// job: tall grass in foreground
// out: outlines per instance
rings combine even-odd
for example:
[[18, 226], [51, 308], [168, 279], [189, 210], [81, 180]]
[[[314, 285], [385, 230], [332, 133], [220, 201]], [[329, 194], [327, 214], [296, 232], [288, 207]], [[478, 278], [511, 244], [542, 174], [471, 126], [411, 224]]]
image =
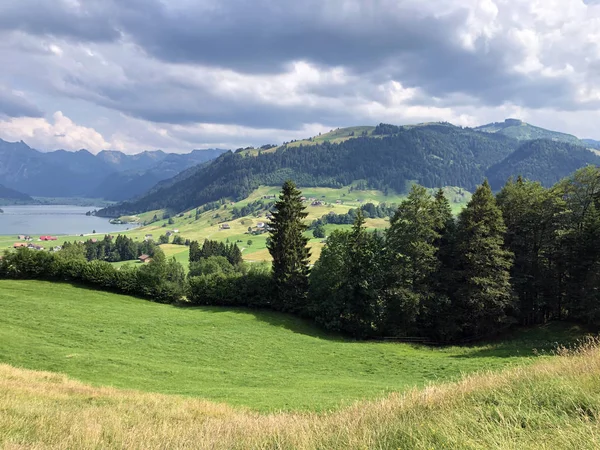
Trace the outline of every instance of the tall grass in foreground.
[[575, 352], [563, 351], [558, 357], [501, 372], [468, 376], [460, 382], [436, 385], [375, 401], [357, 403], [351, 407], [330, 414], [300, 413], [262, 414], [200, 400], [103, 388], [92, 388], [57, 374], [21, 370], [0, 364], [0, 445], [4, 448], [216, 448], [336, 449], [411, 448], [421, 449], [454, 448], [556, 449], [563, 448], [591, 449], [600, 447], [600, 341], [589, 341]]

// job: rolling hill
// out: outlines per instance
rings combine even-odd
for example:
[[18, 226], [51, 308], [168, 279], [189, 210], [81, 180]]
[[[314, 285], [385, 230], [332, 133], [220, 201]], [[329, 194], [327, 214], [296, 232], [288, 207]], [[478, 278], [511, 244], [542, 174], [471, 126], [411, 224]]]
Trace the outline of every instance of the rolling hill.
[[[357, 127], [336, 130], [324, 135], [275, 147], [256, 149], [240, 149], [234, 153], [227, 153], [208, 164], [191, 169], [175, 178], [158, 185], [139, 199], [106, 208], [99, 213], [107, 217], [135, 214], [150, 210], [167, 209], [178, 212], [224, 198], [239, 200], [246, 197], [260, 185], [279, 186], [285, 179], [292, 178], [299, 186], [340, 188], [361, 179], [367, 188], [402, 193], [412, 181], [428, 187], [456, 186], [471, 191], [487, 176], [495, 179], [523, 173], [547, 184], [585, 165], [600, 163], [599, 157], [584, 147], [557, 140], [539, 139], [532, 141], [518, 139], [501, 132], [487, 132], [453, 126], [447, 123], [411, 125], [399, 126], [381, 124], [376, 127]], [[523, 148], [520, 153], [526, 154], [531, 142], [537, 142], [537, 148], [546, 150], [534, 152], [527, 158], [506, 159]], [[537, 161], [544, 170], [531, 171]], [[566, 154], [570, 162], [565, 166]]]
[[281, 314], [221, 308], [177, 308], [114, 294], [91, 291], [65, 284], [2, 280], [0, 288], [9, 295], [0, 319], [0, 448], [173, 448], [240, 449], [244, 448], [321, 449], [405, 448], [594, 449], [600, 445], [600, 351], [595, 340], [576, 351], [551, 354], [557, 342], [565, 343], [582, 334], [578, 327], [552, 325], [526, 330], [499, 342], [465, 347], [431, 348], [408, 344], [349, 341], [322, 333], [300, 320]]
[[576, 145], [586, 146], [583, 141], [572, 135], [542, 128], [529, 124], [518, 119], [507, 119], [503, 122], [498, 122], [492, 123], [475, 128], [475, 130], [488, 133], [496, 133], [511, 137], [520, 141], [524, 141], [542, 139], [564, 142]]

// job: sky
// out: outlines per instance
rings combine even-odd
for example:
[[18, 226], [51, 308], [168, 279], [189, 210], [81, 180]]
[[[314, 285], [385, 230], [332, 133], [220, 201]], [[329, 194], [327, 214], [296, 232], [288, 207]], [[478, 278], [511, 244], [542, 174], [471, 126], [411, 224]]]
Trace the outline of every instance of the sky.
[[474, 126], [511, 117], [583, 138], [600, 138], [600, 1], [563, 0], [293, 0], [1, 0], [0, 9], [0, 139], [23, 142], [41, 150], [115, 149], [130, 153], [156, 149], [181, 153], [204, 148], [232, 148], [280, 143], [347, 126], [447, 121], [462, 126]]

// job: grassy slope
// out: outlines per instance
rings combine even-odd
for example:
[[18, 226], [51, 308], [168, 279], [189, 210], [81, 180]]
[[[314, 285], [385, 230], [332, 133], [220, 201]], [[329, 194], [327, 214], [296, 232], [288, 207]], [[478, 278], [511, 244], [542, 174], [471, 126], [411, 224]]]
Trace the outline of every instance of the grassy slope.
[[195, 399], [91, 387], [57, 374], [27, 371], [0, 364], [0, 446], [8, 448], [188, 448], [233, 449], [249, 448], [306, 449], [364, 449], [369, 448], [438, 449], [595, 449], [600, 447], [600, 352], [597, 346], [589, 346], [578, 352], [495, 373], [470, 376], [456, 383], [440, 384], [375, 401], [364, 401], [333, 413], [285, 413], [261, 414]]
[[305, 322], [277, 313], [217, 308], [175, 308], [129, 297], [47, 282], [1, 280], [0, 285], [2, 314], [0, 318], [0, 362], [31, 369], [61, 372], [90, 383], [158, 392], [191, 395], [248, 406], [261, 410], [296, 409], [322, 410], [336, 407], [357, 399], [374, 397], [437, 380], [455, 379], [462, 373], [528, 362], [534, 348], [544, 349], [557, 340], [573, 337], [565, 330], [535, 331], [508, 342], [473, 347], [436, 349], [401, 344], [352, 342], [322, 333]]
[[494, 123], [475, 128], [477, 130], [492, 133], [499, 133], [522, 141], [526, 140], [541, 139], [548, 139], [562, 141], [577, 145], [581, 145], [583, 143], [578, 138], [572, 135], [545, 129], [531, 125], [522, 121], [520, 124], [508, 125], [505, 123]]

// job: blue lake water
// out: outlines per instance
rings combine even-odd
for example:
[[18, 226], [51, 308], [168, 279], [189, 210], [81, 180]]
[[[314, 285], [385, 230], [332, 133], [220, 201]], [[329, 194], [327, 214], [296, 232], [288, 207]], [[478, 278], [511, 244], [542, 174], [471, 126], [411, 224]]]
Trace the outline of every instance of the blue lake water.
[[95, 230], [98, 233], [116, 232], [134, 228], [133, 224], [115, 225], [109, 223], [109, 219], [92, 216], [86, 216], [86, 212], [101, 208], [64, 205], [17, 205], [15, 206], [0, 206], [4, 213], [0, 213], [0, 235], [36, 234], [63, 235], [90, 234]]

